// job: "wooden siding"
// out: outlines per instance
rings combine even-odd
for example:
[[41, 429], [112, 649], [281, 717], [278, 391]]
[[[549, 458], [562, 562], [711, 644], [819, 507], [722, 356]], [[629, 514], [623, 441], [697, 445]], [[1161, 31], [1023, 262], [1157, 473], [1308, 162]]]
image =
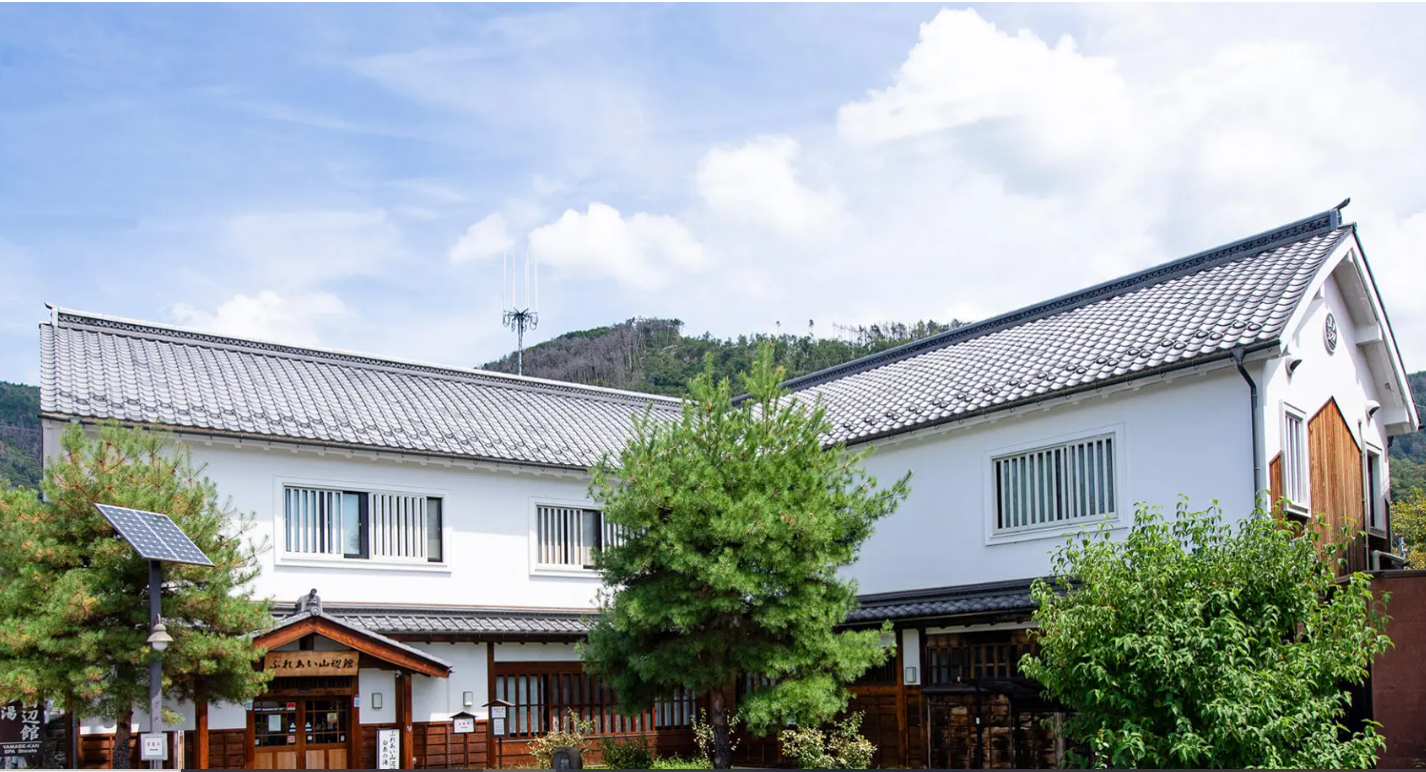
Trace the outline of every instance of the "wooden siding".
[[1311, 496], [1312, 513], [1324, 515], [1331, 534], [1335, 535], [1342, 525], [1348, 525], [1356, 532], [1364, 527], [1364, 495], [1362, 473], [1362, 451], [1333, 399], [1329, 400], [1317, 414], [1311, 418], [1308, 425]]

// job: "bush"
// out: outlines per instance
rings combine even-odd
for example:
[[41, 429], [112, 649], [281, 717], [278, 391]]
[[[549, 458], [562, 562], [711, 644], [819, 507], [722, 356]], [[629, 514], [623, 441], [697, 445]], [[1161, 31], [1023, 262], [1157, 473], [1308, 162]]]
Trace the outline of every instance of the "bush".
[[672, 757], [655, 759], [647, 768], [652, 769], [713, 769], [711, 762], [705, 757], [696, 757], [689, 759], [685, 759], [676, 756]]
[[586, 736], [594, 731], [593, 720], [582, 720], [571, 710], [561, 727], [556, 719], [557, 728], [529, 743], [527, 749], [536, 762], [535, 768], [549, 769], [553, 767], [553, 753], [561, 747], [573, 747], [578, 749], [583, 756], [591, 750]]
[[615, 769], [648, 769], [654, 762], [654, 753], [648, 738], [642, 735], [628, 737], [605, 737], [600, 742], [600, 749], [605, 767]]
[[1054, 554], [1054, 583], [1037, 580], [1032, 589], [1039, 652], [1021, 659], [1022, 672], [1042, 684], [1046, 695], [1074, 711], [1063, 727], [1066, 738], [1089, 749], [1075, 764], [1130, 768], [1360, 768], [1372, 766], [1384, 742], [1371, 721], [1355, 731], [1343, 727], [1352, 701], [1347, 685], [1364, 683], [1372, 659], [1390, 645], [1383, 633], [1385, 596], [1374, 598], [1369, 577], [1360, 573], [1338, 580], [1343, 548], [1354, 534], [1335, 535], [1322, 523], [1309, 530], [1261, 512], [1230, 526], [1216, 508], [1194, 513], [1182, 502], [1172, 519], [1141, 505], [1130, 533], [1114, 539], [1106, 527], [1076, 535]]
[[859, 733], [863, 715], [859, 712], [836, 724], [826, 731], [811, 727], [801, 727], [782, 731], [779, 736], [783, 754], [794, 759], [800, 769], [865, 769], [869, 766], [876, 747]]

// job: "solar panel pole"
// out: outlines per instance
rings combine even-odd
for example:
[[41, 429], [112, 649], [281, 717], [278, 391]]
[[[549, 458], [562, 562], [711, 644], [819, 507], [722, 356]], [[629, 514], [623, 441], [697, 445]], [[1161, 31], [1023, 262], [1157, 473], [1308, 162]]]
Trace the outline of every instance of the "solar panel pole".
[[[162, 649], [154, 646], [154, 655], [150, 662], [149, 672], [150, 680], [150, 732], [163, 736], [161, 684]], [[149, 606], [150, 630], [154, 631], [159, 623], [161, 612], [161, 573], [160, 562], [156, 560], [149, 560]], [[150, 768], [157, 769], [163, 768], [163, 761], [150, 761]]]

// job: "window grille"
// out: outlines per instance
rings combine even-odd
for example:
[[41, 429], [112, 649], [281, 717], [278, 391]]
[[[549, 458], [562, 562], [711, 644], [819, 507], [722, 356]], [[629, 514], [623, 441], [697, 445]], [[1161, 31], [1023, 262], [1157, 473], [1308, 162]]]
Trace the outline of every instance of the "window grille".
[[440, 498], [405, 494], [375, 493], [289, 487], [284, 492], [286, 552], [291, 554], [340, 558], [438, 562], [442, 560], [442, 502]]
[[620, 544], [621, 536], [618, 526], [605, 521], [598, 510], [540, 505], [537, 509], [537, 541], [538, 563], [548, 566], [594, 568], [594, 556], [600, 548]]
[[1310, 507], [1310, 487], [1308, 434], [1305, 416], [1290, 408], [1285, 408], [1284, 413], [1283, 449], [1282, 454], [1283, 494], [1292, 505], [1305, 511]]
[[1012, 531], [1034, 528], [1093, 517], [1113, 516], [1116, 512], [1115, 440], [1111, 435], [1063, 444], [994, 459], [994, 470], [996, 481], [996, 531]]
[[496, 663], [495, 682], [496, 697], [513, 703], [509, 716], [508, 731], [512, 737], [529, 737], [565, 727], [571, 712], [581, 720], [592, 722], [594, 735], [629, 734], [690, 729], [697, 711], [695, 695], [688, 689], [679, 689], [673, 695], [656, 699], [650, 709], [632, 716], [618, 713], [615, 692], [598, 676], [585, 673], [579, 662], [537, 663]]

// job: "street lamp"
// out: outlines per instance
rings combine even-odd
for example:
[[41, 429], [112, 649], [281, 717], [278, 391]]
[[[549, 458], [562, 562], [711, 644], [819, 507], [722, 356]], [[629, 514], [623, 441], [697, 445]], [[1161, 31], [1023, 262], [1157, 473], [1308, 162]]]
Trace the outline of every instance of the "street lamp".
[[168, 635], [165, 625], [160, 617], [158, 622], [151, 628], [151, 634], [148, 638], [147, 641], [154, 651], [160, 653], [166, 650], [169, 644], [173, 642], [172, 637]]
[[[149, 587], [150, 634], [147, 641], [156, 655], [150, 660], [150, 732], [140, 738], [141, 759], [150, 761], [151, 768], [162, 768], [168, 757], [167, 742], [162, 723], [161, 670], [162, 653], [173, 641], [160, 617], [162, 582], [160, 562], [179, 563], [212, 567], [213, 563], [173, 522], [167, 515], [95, 503], [96, 508], [141, 558], [148, 561]], [[175, 759], [175, 768], [181, 768], [183, 759]]]

